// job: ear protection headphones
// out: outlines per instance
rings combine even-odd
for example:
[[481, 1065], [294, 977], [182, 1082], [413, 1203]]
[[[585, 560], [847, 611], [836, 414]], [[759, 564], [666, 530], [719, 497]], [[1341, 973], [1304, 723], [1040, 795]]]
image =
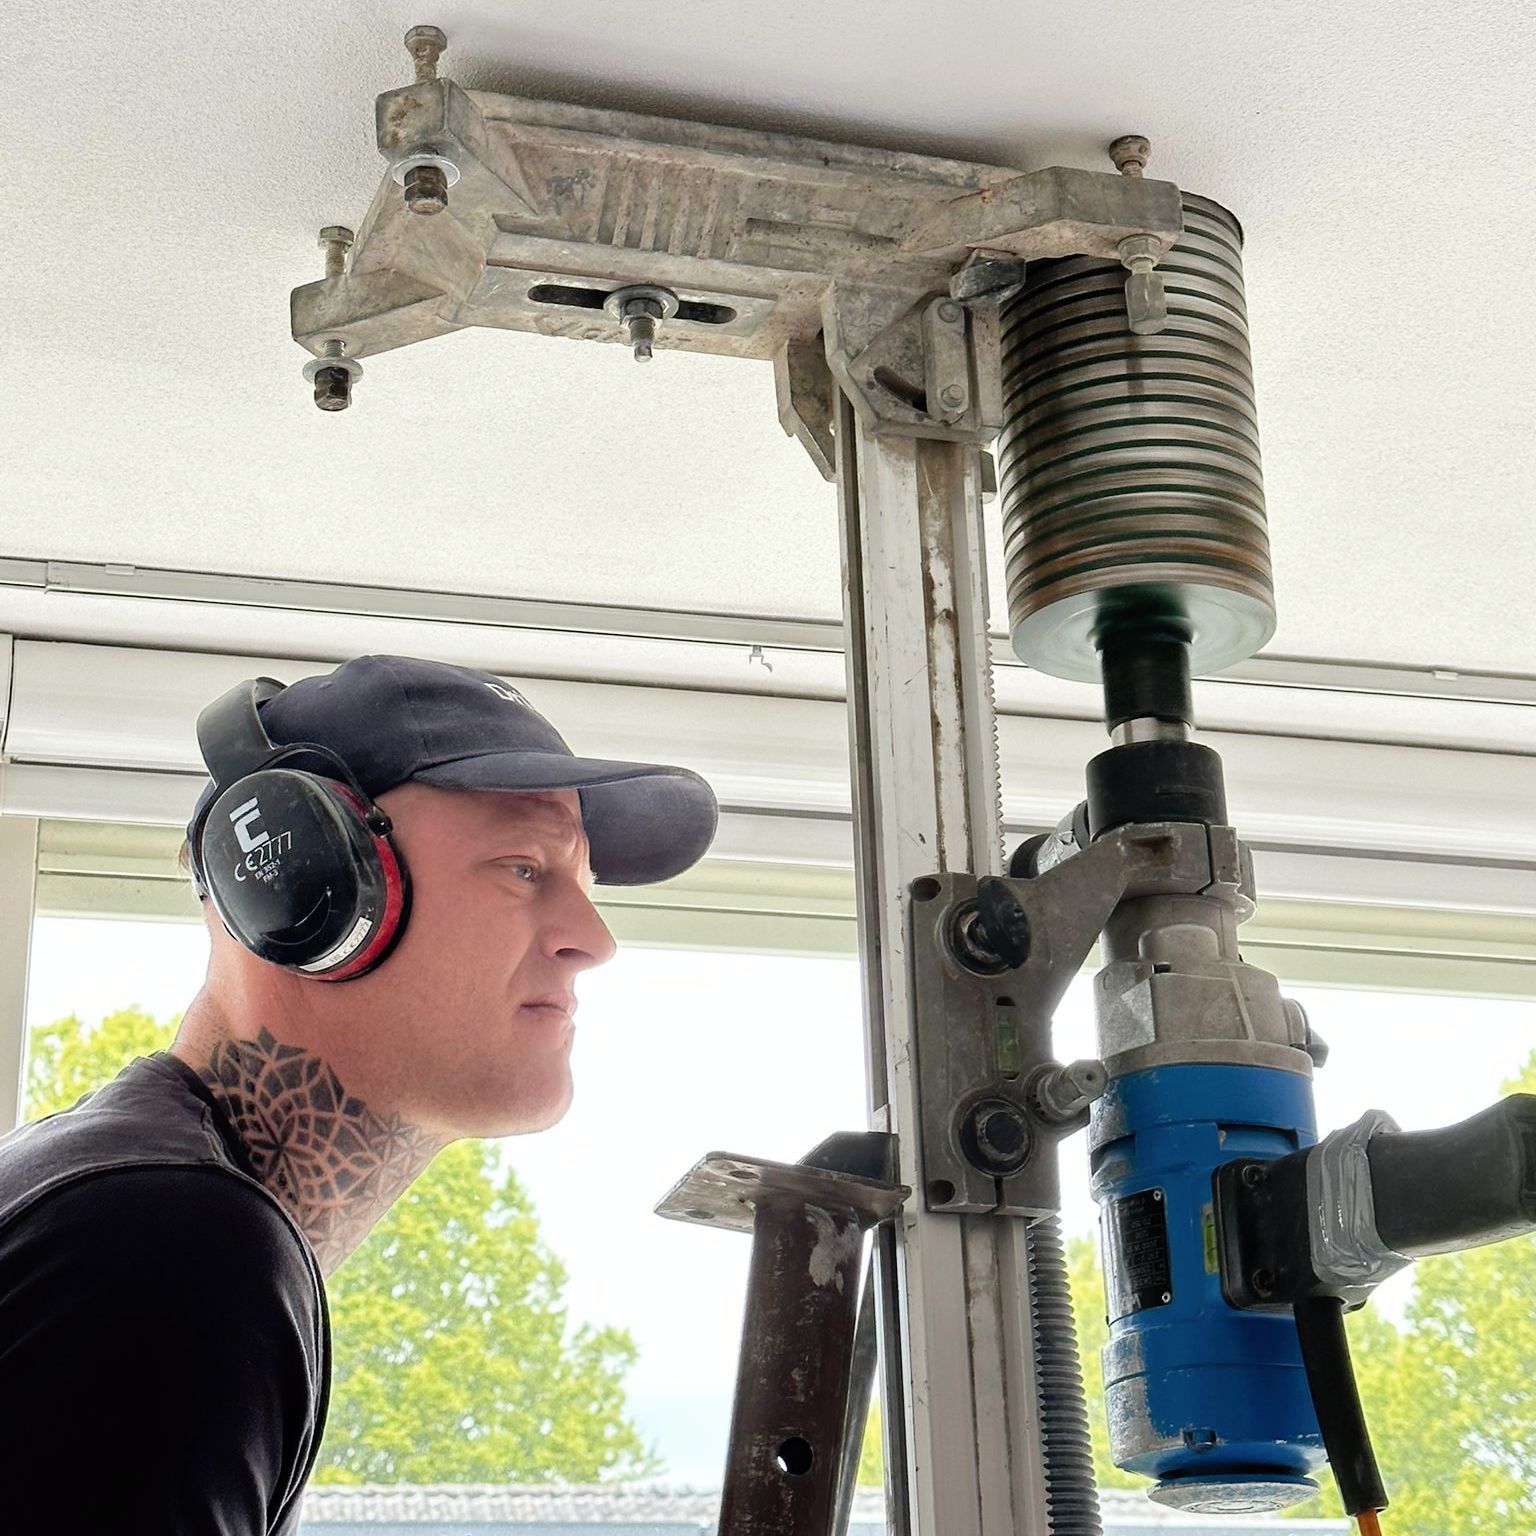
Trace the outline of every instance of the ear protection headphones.
[[[190, 860], [198, 892], [208, 896], [229, 933], [257, 957], [319, 981], [349, 981], [377, 967], [398, 943], [410, 911], [410, 883], [405, 863], [393, 843], [391, 820], [366, 794], [345, 762], [328, 748], [311, 742], [275, 747], [260, 720], [259, 708], [283, 690], [284, 684], [265, 676], [240, 684], [201, 711], [197, 723], [198, 745], [214, 782], [214, 793], [189, 830]], [[291, 759], [308, 760], [309, 768], [278, 766]]]

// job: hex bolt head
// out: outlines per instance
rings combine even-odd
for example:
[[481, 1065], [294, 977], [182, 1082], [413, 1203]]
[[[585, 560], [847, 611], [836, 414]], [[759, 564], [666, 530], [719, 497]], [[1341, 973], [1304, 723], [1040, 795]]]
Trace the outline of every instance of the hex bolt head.
[[315, 404], [322, 410], [335, 411], [346, 409], [350, 405], [352, 385], [363, 373], [362, 364], [346, 355], [346, 341], [339, 337], [332, 337], [322, 342], [320, 355], [313, 358], [304, 365], [302, 376], [313, 384]]
[[945, 323], [953, 324], [963, 320], [963, 310], [960, 304], [952, 300], [947, 300], [940, 303], [937, 309], [938, 318]]
[[337, 367], [322, 367], [315, 372], [313, 381], [315, 403], [320, 410], [337, 411], [347, 409], [351, 402], [351, 374], [348, 369]]
[[427, 25], [412, 26], [406, 33], [404, 40], [405, 46], [414, 63], [417, 83], [436, 80], [438, 60], [448, 44], [446, 34], [438, 27]]
[[1133, 272], [1127, 279], [1124, 286], [1129, 329], [1136, 335], [1158, 334], [1165, 328], [1169, 317], [1164, 280], [1161, 272]]
[[1141, 177], [1150, 158], [1150, 141], [1142, 135], [1133, 135], [1120, 136], [1109, 145], [1108, 152], [1117, 170], [1123, 175]]
[[964, 389], [956, 385], [947, 385], [940, 392], [940, 399], [944, 406], [951, 409], [958, 409], [964, 405], [967, 397]]
[[403, 185], [405, 205], [412, 213], [426, 215], [436, 214], [446, 209], [448, 198], [448, 183], [444, 171], [436, 165], [415, 165], [406, 172]]

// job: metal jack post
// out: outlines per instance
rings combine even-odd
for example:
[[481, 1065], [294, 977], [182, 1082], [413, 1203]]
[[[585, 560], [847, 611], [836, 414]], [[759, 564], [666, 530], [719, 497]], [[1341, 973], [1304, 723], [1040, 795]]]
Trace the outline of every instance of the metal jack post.
[[657, 1207], [658, 1215], [753, 1233], [753, 1251], [719, 1528], [736, 1536], [840, 1536], [846, 1531], [873, 1375], [872, 1290], [862, 1285], [865, 1230], [892, 1217], [909, 1191], [891, 1181], [895, 1160], [894, 1137], [874, 1132], [835, 1135], [793, 1166], [713, 1152], [699, 1163]]

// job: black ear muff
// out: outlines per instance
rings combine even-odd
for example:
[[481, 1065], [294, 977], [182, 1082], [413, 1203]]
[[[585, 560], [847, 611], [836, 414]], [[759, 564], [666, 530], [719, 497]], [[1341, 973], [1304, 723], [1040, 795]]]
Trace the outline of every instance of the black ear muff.
[[[345, 762], [327, 747], [313, 743], [273, 744], [261, 720], [258, 708], [282, 692], [283, 684], [265, 677], [242, 683], [203, 709], [197, 721], [198, 746], [219, 790], [188, 829], [192, 871], [200, 892], [206, 892], [230, 935], [258, 957], [317, 980], [340, 981], [361, 976], [381, 963], [398, 941], [410, 911], [410, 883], [405, 863], [392, 843], [390, 819], [367, 796]], [[278, 766], [295, 758], [305, 766]]]
[[256, 956], [315, 979], [339, 981], [358, 977], [377, 966], [397, 943], [410, 907], [409, 875], [391, 840], [389, 819], [355, 790], [336, 781], [293, 768], [272, 767], [239, 778], [212, 801], [199, 829], [197, 865], [217, 913], [233, 936]]

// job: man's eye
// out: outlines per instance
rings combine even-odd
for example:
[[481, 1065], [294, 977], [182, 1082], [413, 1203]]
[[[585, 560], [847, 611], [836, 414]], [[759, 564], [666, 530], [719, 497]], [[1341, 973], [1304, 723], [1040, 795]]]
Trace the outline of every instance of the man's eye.
[[518, 878], [530, 883], [537, 881], [540, 872], [537, 864], [527, 860], [506, 860], [503, 866], [517, 874]]

